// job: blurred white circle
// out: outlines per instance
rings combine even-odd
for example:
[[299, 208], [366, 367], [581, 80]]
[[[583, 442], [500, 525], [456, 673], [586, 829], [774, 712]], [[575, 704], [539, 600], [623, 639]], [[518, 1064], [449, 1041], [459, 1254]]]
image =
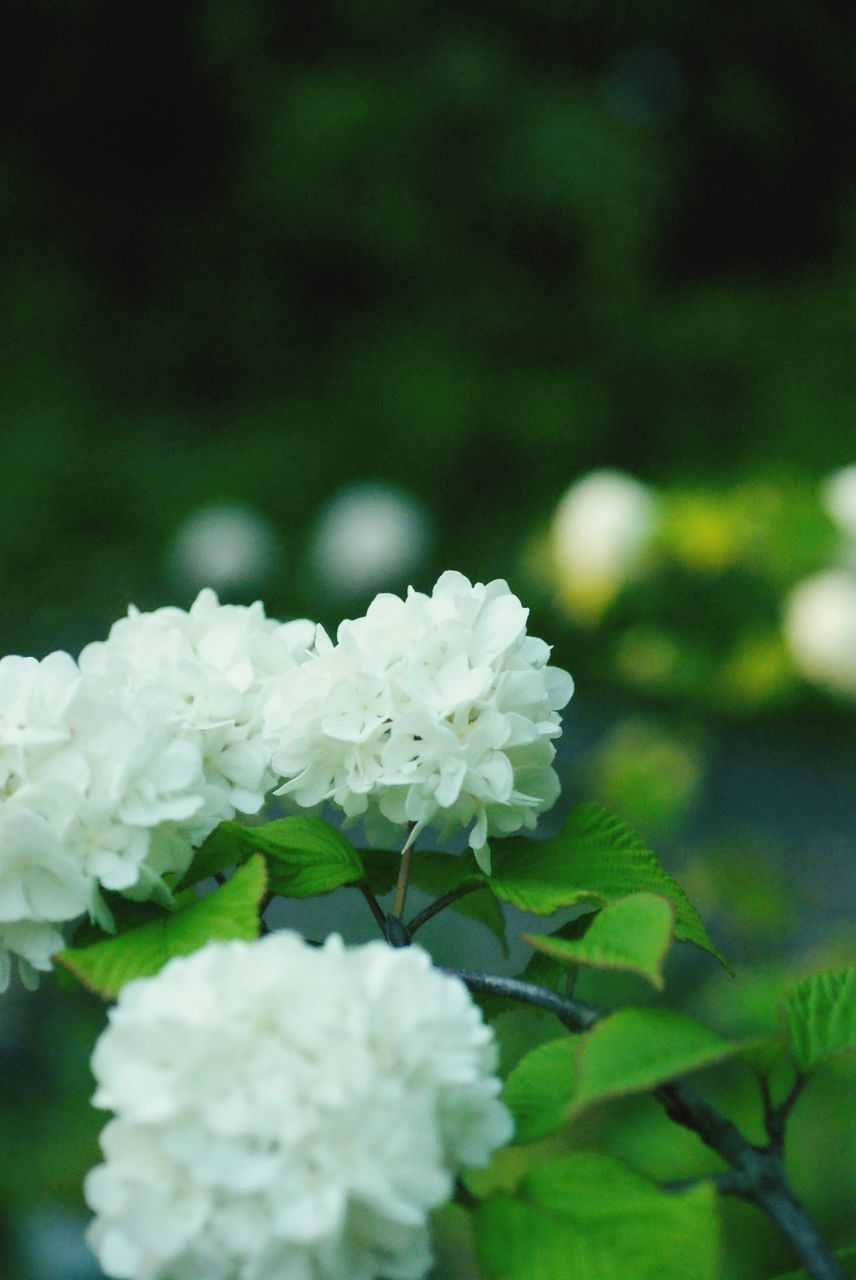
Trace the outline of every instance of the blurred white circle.
[[431, 520], [424, 508], [403, 489], [378, 482], [360, 482], [340, 490], [320, 511], [307, 548], [307, 568], [317, 584], [333, 595], [352, 596], [393, 587], [420, 568], [430, 552], [434, 536]]
[[839, 528], [848, 538], [856, 540], [856, 463], [833, 472], [824, 482], [822, 496], [825, 509]]
[[169, 575], [181, 587], [194, 591], [204, 586], [210, 586], [217, 590], [244, 589], [254, 587], [270, 576], [277, 566], [279, 551], [279, 539], [272, 525], [259, 513], [247, 505], [236, 503], [213, 503], [200, 507], [188, 514], [175, 531], [167, 547], [166, 562]]
[[784, 626], [786, 640], [797, 665], [808, 678], [836, 693], [856, 696], [856, 574], [837, 569], [823, 572], [798, 584], [791, 592], [786, 603]]
[[567, 491], [556, 510], [553, 522], [553, 545], [560, 569], [576, 579], [615, 582], [622, 581], [638, 563], [655, 525], [657, 510], [655, 498], [647, 487], [627, 473], [605, 469], [592, 472], [575, 482]]

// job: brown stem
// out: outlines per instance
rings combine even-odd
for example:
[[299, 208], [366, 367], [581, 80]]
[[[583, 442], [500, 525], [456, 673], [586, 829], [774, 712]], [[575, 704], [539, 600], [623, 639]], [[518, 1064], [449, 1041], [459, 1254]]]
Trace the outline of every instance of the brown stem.
[[407, 894], [410, 866], [413, 849], [411, 838], [415, 824], [411, 822], [408, 826], [408, 835], [402, 855], [396, 886], [392, 914], [399, 919], [402, 918]]
[[[730, 1166], [733, 1175], [721, 1181], [720, 1190], [751, 1201], [768, 1215], [800, 1258], [812, 1280], [845, 1280], [844, 1271], [827, 1247], [787, 1180], [780, 1143], [772, 1141], [769, 1146], [759, 1147], [749, 1142], [735, 1125], [682, 1080], [672, 1080], [651, 1091], [673, 1121], [692, 1131]], [[472, 991], [515, 999], [551, 1011], [573, 1032], [585, 1032], [607, 1015], [607, 1011], [521, 980], [447, 969]], [[773, 1110], [781, 1127], [801, 1088], [796, 1085], [780, 1107]]]
[[386, 925], [386, 916], [378, 901], [367, 882], [362, 881], [353, 886], [359, 889], [367, 903], [382, 933], [385, 933]]
[[480, 889], [486, 888], [486, 884], [474, 882], [456, 887], [436, 899], [409, 921], [407, 927], [412, 936], [419, 928], [434, 916], [462, 897]]

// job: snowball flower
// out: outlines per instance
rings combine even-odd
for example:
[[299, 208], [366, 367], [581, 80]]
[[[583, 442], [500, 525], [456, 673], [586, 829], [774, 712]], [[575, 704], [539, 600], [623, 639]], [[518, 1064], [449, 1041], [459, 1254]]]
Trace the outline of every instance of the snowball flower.
[[411, 840], [429, 823], [449, 832], [470, 826], [469, 842], [484, 869], [489, 870], [488, 836], [534, 827], [538, 815], [555, 802], [560, 789], [552, 763], [560, 730], [559, 710], [569, 701], [574, 685], [568, 673], [548, 666], [549, 645], [525, 633], [528, 612], [503, 580], [473, 585], [462, 574], [443, 573], [430, 597], [410, 589], [405, 599], [387, 594], [376, 597], [364, 617], [340, 624], [335, 644], [319, 629], [316, 652], [301, 667], [299, 679], [286, 678], [273, 684], [263, 712], [273, 751], [273, 767], [286, 781], [278, 790], [306, 808], [331, 799], [350, 818], [363, 818], [376, 839], [383, 827], [412, 825]]
[[784, 625], [786, 639], [796, 663], [808, 678], [837, 693], [856, 697], [856, 574], [843, 570], [828, 570], [801, 582], [793, 590], [787, 600]]
[[128, 616], [114, 624], [106, 641], [88, 645], [79, 656], [82, 672], [118, 694], [149, 705], [152, 720], [171, 727], [172, 732], [201, 753], [204, 775], [200, 805], [186, 827], [190, 840], [196, 845], [217, 825], [238, 813], [257, 813], [273, 781], [269, 752], [262, 738], [261, 702], [268, 683], [275, 674], [294, 673], [314, 641], [315, 625], [305, 620], [283, 624], [267, 617], [260, 601], [248, 607], [221, 604], [212, 589], [202, 589], [189, 611], [169, 606], [145, 614], [132, 607]]
[[552, 547], [564, 594], [569, 604], [584, 613], [598, 614], [640, 562], [655, 527], [657, 515], [656, 501], [649, 489], [630, 475], [616, 470], [598, 470], [584, 476], [569, 488], [556, 509], [551, 528]]
[[[50, 956], [63, 944], [58, 925], [99, 909], [99, 887], [134, 891], [146, 897], [161, 871], [185, 866], [192, 850], [186, 838], [175, 842], [175, 830], [203, 805], [202, 757], [194, 745], [177, 740], [167, 723], [149, 721], [145, 706], [112, 696], [96, 681], [85, 678], [70, 655], [57, 652], [40, 661], [13, 655], [0, 659], [0, 990], [8, 984], [12, 955], [19, 957], [22, 977], [32, 985], [35, 970], [50, 968]], [[168, 846], [170, 866], [156, 865]]]
[[337, 936], [315, 949], [291, 932], [277, 932], [257, 942], [212, 943], [190, 956], [172, 960], [157, 976], [127, 984], [94, 1051], [95, 1105], [115, 1111], [101, 1138], [105, 1162], [89, 1173], [84, 1190], [95, 1217], [88, 1238], [107, 1276], [128, 1280], [421, 1280], [431, 1263], [427, 1228], [428, 1214], [451, 1196], [457, 1170], [484, 1162], [511, 1137], [511, 1119], [499, 1099], [494, 1038], [462, 983], [437, 971], [419, 948], [395, 950], [380, 942], [347, 949]]

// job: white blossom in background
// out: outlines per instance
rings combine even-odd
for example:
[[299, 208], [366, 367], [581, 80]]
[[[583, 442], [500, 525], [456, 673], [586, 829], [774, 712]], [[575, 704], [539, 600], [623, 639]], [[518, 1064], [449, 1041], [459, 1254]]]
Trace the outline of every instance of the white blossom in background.
[[314, 643], [315, 625], [303, 620], [283, 624], [267, 617], [260, 601], [250, 606], [221, 605], [212, 589], [202, 589], [189, 611], [169, 606], [144, 614], [132, 607], [128, 616], [114, 624], [106, 641], [89, 644], [79, 656], [84, 675], [149, 709], [152, 722], [167, 726], [172, 735], [196, 749], [202, 758], [204, 777], [198, 809], [186, 818], [184, 828], [192, 843], [197, 844], [219, 823], [239, 813], [257, 813], [274, 780], [270, 768], [270, 752], [262, 738], [262, 700], [274, 675], [291, 681]]
[[832, 569], [816, 575], [798, 584], [791, 592], [786, 603], [784, 625], [786, 641], [796, 664], [808, 678], [835, 693], [851, 697], [856, 696], [856, 574], [843, 569]]
[[605, 469], [591, 472], [570, 486], [556, 509], [551, 528], [551, 545], [563, 595], [570, 606], [582, 612], [597, 615], [639, 565], [656, 527], [658, 512], [655, 496], [649, 488], [627, 473]]
[[127, 984], [94, 1051], [95, 1104], [115, 1112], [101, 1138], [105, 1162], [88, 1174], [84, 1193], [95, 1215], [88, 1237], [106, 1275], [125, 1280], [421, 1280], [431, 1263], [427, 1215], [452, 1195], [455, 1175], [463, 1166], [482, 1165], [511, 1137], [511, 1120], [499, 1099], [494, 1037], [462, 983], [433, 969], [427, 954], [416, 947], [394, 950], [379, 941], [349, 949], [335, 936], [316, 949], [286, 930], [254, 942], [212, 943], [190, 956], [172, 960], [157, 976]]
[[166, 548], [166, 567], [171, 579], [181, 587], [197, 590], [207, 585], [218, 591], [252, 588], [270, 578], [277, 568], [280, 549], [278, 536], [269, 521], [250, 506], [239, 503], [211, 503], [190, 512], [177, 528]]
[[831, 474], [824, 483], [822, 493], [824, 507], [831, 518], [849, 541], [856, 543], [856, 463], [842, 468]]
[[503, 580], [473, 585], [461, 573], [445, 572], [429, 597], [410, 588], [405, 599], [386, 593], [375, 598], [364, 617], [340, 624], [335, 645], [319, 628], [316, 653], [305, 662], [296, 681], [287, 676], [273, 684], [264, 710], [276, 772], [287, 781], [278, 790], [306, 808], [331, 799], [350, 818], [362, 818], [376, 838], [383, 828], [415, 823], [411, 840], [429, 823], [449, 833], [469, 826], [469, 843], [484, 868], [490, 869], [488, 837], [534, 827], [538, 815], [553, 804], [559, 794], [554, 741], [561, 733], [559, 712], [572, 695], [573, 683], [567, 672], [548, 666], [550, 646], [526, 633], [528, 612]]
[[396, 584], [419, 570], [433, 544], [433, 531], [430, 519], [422, 506], [405, 490], [377, 482], [362, 482], [345, 487], [321, 509], [307, 548], [306, 563], [314, 585], [320, 586], [332, 595], [343, 597], [357, 596]]

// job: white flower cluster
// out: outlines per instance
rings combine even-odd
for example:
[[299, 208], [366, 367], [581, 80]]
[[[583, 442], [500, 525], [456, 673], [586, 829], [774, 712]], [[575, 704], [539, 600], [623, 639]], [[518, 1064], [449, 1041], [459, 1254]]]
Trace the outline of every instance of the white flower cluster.
[[253, 942], [212, 943], [191, 956], [173, 960], [157, 976], [126, 985], [95, 1050], [96, 1104], [117, 1113], [101, 1134], [105, 1162], [89, 1173], [84, 1190], [96, 1218], [88, 1236], [107, 1276], [132, 1280], [420, 1280], [431, 1264], [426, 1218], [452, 1194], [456, 1170], [483, 1163], [512, 1136], [510, 1119], [498, 1096], [493, 1036], [461, 982], [434, 969], [419, 948], [393, 950], [380, 941], [347, 950], [336, 936], [318, 950], [287, 931]]
[[279, 624], [265, 618], [262, 607], [220, 606], [212, 591], [203, 591], [189, 612], [175, 609], [132, 615], [114, 625], [108, 641], [87, 647], [77, 664], [67, 653], [53, 653], [43, 660], [13, 656], [0, 659], [0, 991], [8, 984], [12, 956], [19, 957], [24, 981], [34, 982], [34, 970], [50, 968], [50, 957], [63, 943], [57, 925], [86, 913], [99, 914], [101, 887], [144, 898], [155, 892], [164, 872], [185, 870], [195, 846], [224, 818], [258, 809], [273, 780], [261, 734], [261, 702], [271, 675], [296, 668], [315, 634], [311, 623]]
[[377, 837], [388, 824], [413, 824], [410, 841], [429, 823], [448, 831], [470, 826], [469, 842], [481, 864], [489, 871], [488, 837], [534, 827], [538, 815], [555, 802], [559, 791], [553, 741], [561, 733], [559, 712], [572, 695], [573, 683], [568, 673], [548, 666], [549, 645], [525, 633], [528, 613], [503, 580], [473, 585], [460, 573], [445, 572], [429, 596], [410, 589], [405, 600], [387, 593], [376, 597], [364, 617], [340, 624], [335, 645], [319, 628], [315, 651], [302, 666], [299, 680], [276, 680], [263, 710], [276, 770], [287, 782], [278, 790], [306, 808], [331, 799], [350, 818], [360, 817]]

